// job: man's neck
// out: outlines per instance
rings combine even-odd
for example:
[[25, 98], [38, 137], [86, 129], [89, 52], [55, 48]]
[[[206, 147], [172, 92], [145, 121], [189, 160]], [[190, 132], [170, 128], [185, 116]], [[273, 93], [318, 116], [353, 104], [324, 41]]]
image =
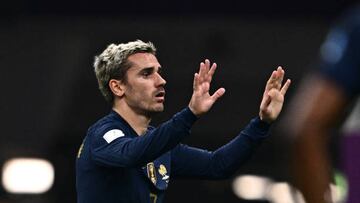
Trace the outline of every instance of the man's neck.
[[151, 120], [151, 118], [147, 116], [136, 112], [127, 105], [122, 105], [118, 103], [116, 105], [116, 102], [113, 106], [113, 110], [119, 114], [134, 130], [137, 134], [138, 135], [142, 135], [146, 132], [148, 127]]

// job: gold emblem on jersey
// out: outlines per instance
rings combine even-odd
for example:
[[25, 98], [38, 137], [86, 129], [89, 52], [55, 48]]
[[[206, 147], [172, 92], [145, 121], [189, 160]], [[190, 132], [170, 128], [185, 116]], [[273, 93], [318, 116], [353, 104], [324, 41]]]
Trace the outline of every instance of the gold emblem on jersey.
[[157, 195], [152, 193], [150, 193], [150, 199], [151, 203], [156, 203], [157, 201]]
[[165, 174], [166, 176], [167, 170], [166, 168], [162, 163], [159, 167], [158, 171], [160, 175], [164, 176]]
[[169, 181], [169, 176], [167, 175], [167, 171], [166, 167], [162, 164], [161, 164], [158, 169], [159, 174], [162, 176], [162, 180], [164, 180], [167, 184]]
[[147, 174], [152, 183], [156, 185], [157, 179], [156, 181], [155, 167], [153, 162], [149, 163], [147, 165]]

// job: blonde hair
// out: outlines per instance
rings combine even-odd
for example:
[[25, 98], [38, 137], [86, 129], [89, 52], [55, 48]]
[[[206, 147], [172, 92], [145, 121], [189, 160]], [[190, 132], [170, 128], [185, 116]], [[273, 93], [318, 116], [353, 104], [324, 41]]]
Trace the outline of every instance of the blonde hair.
[[94, 69], [96, 77], [98, 82], [99, 88], [102, 94], [108, 102], [112, 103], [114, 98], [111, 90], [108, 83], [112, 79], [123, 80], [121, 81], [126, 82], [126, 71], [130, 68], [132, 64], [127, 60], [129, 56], [138, 53], [147, 53], [156, 54], [156, 49], [152, 42], [148, 42], [146, 43], [140, 40], [138, 40], [125, 43], [117, 44], [110, 44], [99, 56], [95, 56]]

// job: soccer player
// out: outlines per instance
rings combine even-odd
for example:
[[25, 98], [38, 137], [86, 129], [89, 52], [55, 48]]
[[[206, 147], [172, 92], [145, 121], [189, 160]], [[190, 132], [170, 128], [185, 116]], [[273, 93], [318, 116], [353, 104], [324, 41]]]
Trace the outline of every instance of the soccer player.
[[[307, 203], [319, 203], [332, 202], [329, 190], [329, 185], [331, 181], [332, 169], [329, 157], [328, 148], [330, 136], [332, 130], [338, 128], [346, 113], [359, 95], [360, 91], [360, 10], [358, 6], [338, 20], [337, 24], [333, 27], [321, 48], [319, 69], [304, 80], [302, 85], [292, 103], [291, 110], [287, 117], [286, 122], [290, 124], [288, 129], [295, 137], [293, 170], [295, 175], [296, 183], [297, 187], [301, 190]], [[344, 169], [349, 183], [349, 196], [347, 202], [354, 203], [360, 201], [360, 160], [358, 157], [360, 146], [360, 123], [358, 122], [351, 129], [347, 129], [343, 138], [342, 154], [340, 155], [343, 169]], [[358, 121], [360, 115], [358, 111], [357, 116]]]
[[199, 71], [194, 75], [193, 92], [189, 105], [166, 122], [156, 128], [149, 125], [153, 115], [163, 111], [164, 107], [166, 81], [161, 74], [161, 66], [156, 57], [156, 50], [153, 44], [139, 40], [117, 45], [111, 43], [95, 60], [94, 67], [100, 90], [105, 98], [112, 106], [112, 111], [89, 128], [86, 136], [79, 150], [76, 163], [76, 184], [79, 203], [127, 203], [134, 202], [138, 203], [163, 202], [164, 194], [171, 179], [186, 177], [206, 179], [220, 179], [225, 178], [234, 173], [244, 161], [248, 159], [258, 144], [267, 136], [270, 125], [278, 116], [282, 108], [285, 94], [290, 84], [288, 79], [283, 86], [284, 70], [280, 67], [273, 71], [266, 85], [258, 117], [254, 118], [240, 134], [227, 144], [213, 152], [191, 147], [180, 143], [184, 137], [189, 136], [191, 128], [195, 121], [208, 111], [212, 106], [225, 92], [225, 88], [220, 88], [211, 95], [209, 91], [212, 78], [218, 65], [207, 60], [201, 63]]

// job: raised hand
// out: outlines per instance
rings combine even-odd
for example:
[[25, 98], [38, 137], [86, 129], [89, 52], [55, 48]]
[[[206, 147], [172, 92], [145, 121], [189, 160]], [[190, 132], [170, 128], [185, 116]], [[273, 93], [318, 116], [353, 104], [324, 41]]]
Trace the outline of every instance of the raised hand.
[[206, 58], [205, 62], [201, 62], [200, 65], [199, 72], [194, 74], [193, 91], [193, 92], [189, 105], [190, 110], [197, 116], [199, 116], [205, 113], [210, 110], [210, 109], [217, 99], [221, 97], [225, 93], [225, 89], [224, 88], [220, 88], [212, 95], [209, 93], [211, 81], [214, 74], [217, 66], [216, 63], [213, 63], [210, 68], [210, 61]]
[[260, 119], [269, 123], [270, 123], [277, 119], [277, 118], [280, 113], [283, 106], [284, 98], [285, 94], [289, 87], [291, 82], [288, 78], [286, 82], [282, 87], [282, 83], [285, 73], [285, 71], [280, 66], [275, 70], [273, 71], [268, 81], [267, 82], [261, 103], [259, 113]]

